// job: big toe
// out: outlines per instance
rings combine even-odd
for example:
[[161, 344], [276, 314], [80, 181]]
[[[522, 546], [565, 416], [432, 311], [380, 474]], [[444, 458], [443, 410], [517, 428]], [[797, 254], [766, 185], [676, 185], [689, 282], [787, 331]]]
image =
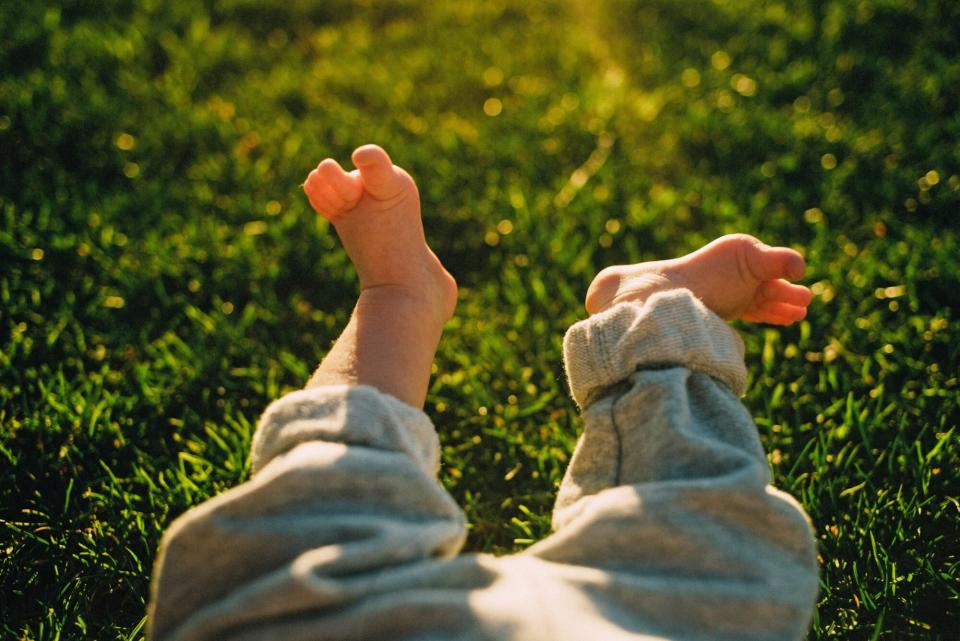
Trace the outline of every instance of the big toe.
[[363, 188], [361, 183], [354, 175], [346, 173], [334, 159], [327, 158], [318, 165], [316, 172], [321, 179], [348, 208], [354, 206], [362, 194]]
[[352, 160], [359, 171], [366, 190], [373, 197], [379, 199], [388, 199], [397, 196], [402, 188], [402, 183], [398, 172], [386, 151], [374, 144], [369, 144], [357, 148], [352, 155]]
[[761, 280], [771, 280], [783, 278], [793, 280], [802, 278], [806, 267], [804, 258], [795, 250], [785, 247], [772, 247], [758, 242], [748, 259], [751, 272]]

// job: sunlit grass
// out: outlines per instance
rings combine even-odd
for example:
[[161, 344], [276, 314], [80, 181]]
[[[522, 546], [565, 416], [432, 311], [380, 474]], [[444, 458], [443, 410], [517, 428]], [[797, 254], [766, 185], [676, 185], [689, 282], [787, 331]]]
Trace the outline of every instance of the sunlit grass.
[[607, 264], [674, 256], [725, 232], [742, 231], [804, 250], [816, 298], [806, 322], [787, 329], [744, 326], [752, 388], [744, 400], [756, 418], [777, 484], [801, 499], [814, 521], [822, 566], [821, 596], [811, 638], [948, 638], [960, 617], [958, 391], [960, 157], [957, 153], [960, 6], [947, 2], [610, 2], [555, 4], [480, 2], [221, 2], [205, 7], [144, 2], [17, 4], [1, 8], [0, 81], [0, 441], [0, 628], [9, 638], [138, 638], [153, 555], [163, 528], [186, 508], [247, 478], [246, 448], [258, 414], [271, 399], [302, 384], [345, 322], [357, 283], [333, 233], [310, 212], [298, 187], [311, 167], [328, 154], [344, 161], [359, 143], [378, 141], [419, 180], [429, 240], [461, 284], [461, 302], [440, 349], [427, 406], [444, 443], [442, 481], [464, 506], [471, 523], [468, 549], [507, 553], [547, 534], [551, 501], [581, 428], [561, 376], [560, 347], [563, 329], [584, 315], [580, 302], [593, 273]]

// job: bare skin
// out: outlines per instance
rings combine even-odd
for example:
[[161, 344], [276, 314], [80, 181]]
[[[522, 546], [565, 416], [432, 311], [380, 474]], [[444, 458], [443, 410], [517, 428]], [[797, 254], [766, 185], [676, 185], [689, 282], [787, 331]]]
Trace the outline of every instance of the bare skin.
[[456, 298], [456, 283], [427, 244], [422, 224], [419, 194], [415, 183], [406, 171], [394, 165], [385, 151], [376, 145], [364, 145], [353, 152], [352, 159], [358, 169], [346, 173], [334, 159], [324, 159], [308, 177], [303, 187], [314, 209], [333, 224], [358, 273], [362, 292], [377, 288], [391, 287], [405, 290], [414, 297], [422, 297], [427, 308], [423, 312], [437, 315], [444, 322], [452, 316]]
[[781, 325], [788, 325], [804, 318], [813, 295], [807, 287], [788, 282], [802, 277], [805, 270], [804, 258], [797, 252], [786, 247], [772, 247], [747, 234], [734, 234], [719, 238], [693, 253], [675, 259], [609, 267], [601, 271], [590, 285], [586, 298], [586, 307], [589, 313], [596, 314], [624, 301], [642, 301], [658, 291], [677, 288], [687, 288], [718, 315], [727, 320], [737, 319]]
[[371, 385], [415, 407], [422, 407], [428, 386], [431, 366], [444, 324], [451, 317], [456, 304], [457, 288], [454, 280], [427, 245], [421, 220], [419, 195], [415, 183], [405, 171], [394, 165], [384, 150], [374, 144], [357, 148], [352, 157], [356, 170], [346, 173], [335, 160], [325, 159], [308, 175], [304, 189], [313, 208], [333, 224], [358, 273], [361, 292], [351, 320], [307, 385], [364, 384]]
[[[357, 169], [346, 173], [336, 161], [326, 158], [309, 175], [303, 187], [314, 210], [333, 224], [360, 277], [361, 292], [350, 322], [306, 386], [341, 384], [369, 384], [415, 407], [423, 407], [432, 364], [443, 326], [455, 310], [457, 289], [455, 281], [427, 245], [421, 220], [419, 195], [412, 177], [394, 164], [384, 150], [372, 144], [358, 148], [351, 156]], [[624, 301], [642, 301], [659, 291], [686, 287], [722, 318], [787, 325], [803, 318], [812, 295], [806, 287], [787, 282], [802, 277], [805, 266], [802, 256], [789, 248], [767, 246], [751, 236], [739, 234], [719, 238], [696, 252], [676, 259], [610, 267], [597, 274], [586, 296], [586, 309], [593, 315]]]

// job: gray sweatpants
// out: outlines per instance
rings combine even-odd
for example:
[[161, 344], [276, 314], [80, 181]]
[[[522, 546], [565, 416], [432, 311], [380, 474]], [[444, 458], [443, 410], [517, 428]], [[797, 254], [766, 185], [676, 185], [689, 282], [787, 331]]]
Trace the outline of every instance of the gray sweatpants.
[[684, 289], [654, 295], [644, 304], [622, 304], [571, 327], [564, 340], [565, 361], [571, 389], [586, 425], [558, 495], [551, 536], [522, 553], [507, 557], [458, 553], [466, 536], [464, 514], [438, 483], [439, 443], [430, 420], [420, 411], [370, 387], [322, 387], [292, 393], [273, 403], [261, 419], [252, 448], [253, 479], [183, 514], [165, 533], [154, 577], [148, 636], [154, 640], [264, 640], [483, 639], [600, 641], [610, 639], [802, 639], [809, 625], [817, 589], [817, 567], [811, 528], [799, 504], [774, 488], [753, 421], [738, 399], [747, 381], [740, 337]]

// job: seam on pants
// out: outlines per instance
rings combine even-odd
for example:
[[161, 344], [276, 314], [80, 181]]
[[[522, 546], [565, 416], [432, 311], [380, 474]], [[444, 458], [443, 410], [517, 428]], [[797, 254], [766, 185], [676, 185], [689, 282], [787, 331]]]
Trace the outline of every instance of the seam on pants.
[[616, 407], [621, 397], [611, 398], [609, 412], [609, 419], [611, 423], [616, 440], [616, 449], [617, 447], [615, 462], [614, 487], [621, 485], [621, 474], [623, 454], [623, 438], [621, 434], [620, 428], [616, 420]]

